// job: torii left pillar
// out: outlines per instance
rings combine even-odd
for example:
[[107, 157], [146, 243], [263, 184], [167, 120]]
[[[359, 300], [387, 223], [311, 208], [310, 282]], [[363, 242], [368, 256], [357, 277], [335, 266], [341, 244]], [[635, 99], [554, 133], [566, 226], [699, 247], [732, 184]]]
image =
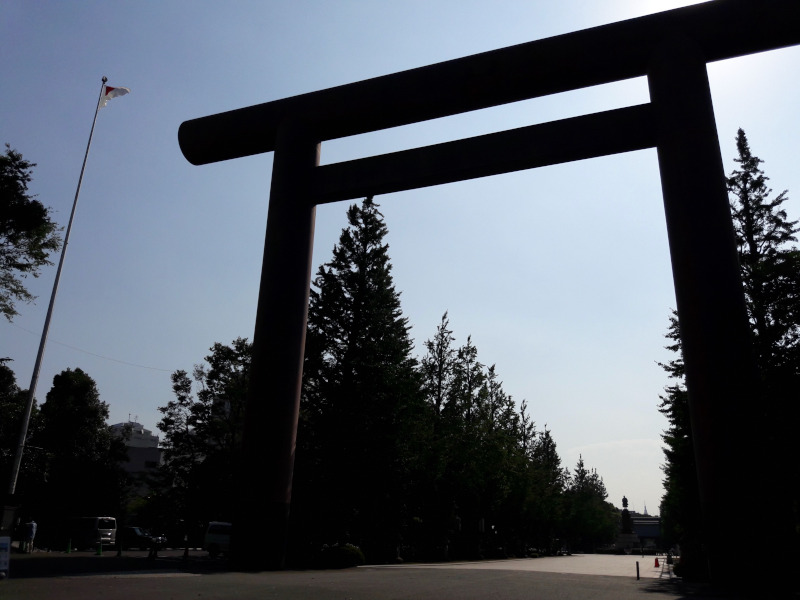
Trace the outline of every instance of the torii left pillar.
[[312, 261], [315, 209], [310, 184], [313, 169], [318, 166], [320, 144], [312, 139], [303, 123], [288, 121], [278, 127], [274, 156], [264, 253], [253, 345], [252, 365], [247, 395], [247, 416], [243, 431], [243, 454], [236, 493], [237, 510], [232, 541], [233, 561], [236, 567], [245, 570], [271, 570], [284, 568], [300, 397]]

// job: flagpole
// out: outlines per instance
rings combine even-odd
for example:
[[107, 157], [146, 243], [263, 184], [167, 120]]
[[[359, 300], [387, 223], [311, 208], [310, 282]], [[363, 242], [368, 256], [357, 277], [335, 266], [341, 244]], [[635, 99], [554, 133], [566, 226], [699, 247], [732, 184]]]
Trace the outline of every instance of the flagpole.
[[75, 214], [84, 173], [88, 157], [101, 100], [104, 94], [107, 78], [103, 75], [102, 82], [91, 129], [67, 228], [57, 270], [35, 364], [31, 381], [29, 388], [27, 401], [20, 429], [19, 439], [12, 470], [8, 491], [9, 497], [14, 495], [23, 455], [32, 408], [35, 401], [35, 393], [41, 364], [46, 344], [51, 319], [65, 257], [71, 229]]

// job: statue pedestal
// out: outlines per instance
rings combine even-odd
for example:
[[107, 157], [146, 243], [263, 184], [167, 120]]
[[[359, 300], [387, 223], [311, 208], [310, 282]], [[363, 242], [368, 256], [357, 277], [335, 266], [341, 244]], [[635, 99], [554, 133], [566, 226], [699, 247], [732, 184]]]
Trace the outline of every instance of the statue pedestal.
[[622, 533], [617, 536], [615, 544], [617, 549], [622, 549], [626, 554], [630, 554], [632, 549], [639, 549], [641, 545], [639, 538], [635, 533]]

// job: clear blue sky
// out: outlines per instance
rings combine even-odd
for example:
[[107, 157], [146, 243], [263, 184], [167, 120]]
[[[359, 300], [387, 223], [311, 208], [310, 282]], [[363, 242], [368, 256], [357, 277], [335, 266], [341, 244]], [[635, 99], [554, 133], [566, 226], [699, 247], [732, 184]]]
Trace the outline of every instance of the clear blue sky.
[[[134, 419], [155, 431], [159, 411], [171, 398], [169, 373], [200, 362], [212, 344], [252, 336], [273, 155], [269, 154], [195, 168], [180, 155], [176, 131], [185, 120], [669, 9], [694, 2], [642, 0], [493, 0], [208, 1], [4, 0], [0, 16], [2, 102], [0, 138], [37, 164], [31, 189], [63, 225], [67, 224], [102, 76], [133, 91], [100, 110], [36, 396], [41, 404], [57, 372], [79, 366], [94, 378], [111, 411], [111, 423]], [[395, 279], [419, 354], [446, 310], [459, 345], [471, 334], [482, 362], [495, 365], [508, 393], [528, 403], [533, 420], [551, 429], [565, 465], [573, 468], [579, 455], [604, 478], [612, 502], [619, 506], [625, 494], [635, 510], [656, 513], [662, 493], [660, 434], [667, 423], [656, 409], [667, 378], [655, 362], [669, 359], [663, 338], [674, 299], [656, 157], [652, 150], [379, 197], [387, 223]], [[800, 47], [710, 65], [709, 70], [726, 172], [734, 167], [736, 128], [743, 127], [776, 192], [789, 188], [788, 216], [800, 219], [800, 173], [797, 168]], [[470, 136], [648, 101], [646, 81], [634, 80], [422, 124], [323, 144], [322, 161], [329, 162]], [[22, 306], [13, 324], [0, 320], [0, 357], [10, 357], [21, 387], [28, 387], [55, 272], [54, 266], [28, 282], [38, 302]], [[313, 267], [327, 261], [344, 223], [345, 203], [319, 208]]]

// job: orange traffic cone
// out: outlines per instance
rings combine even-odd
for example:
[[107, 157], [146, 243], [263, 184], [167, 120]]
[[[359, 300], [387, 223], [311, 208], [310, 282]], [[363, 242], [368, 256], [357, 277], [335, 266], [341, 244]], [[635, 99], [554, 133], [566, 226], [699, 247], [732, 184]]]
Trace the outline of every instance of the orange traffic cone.
[[654, 567], [656, 568], [660, 567], [658, 558], [656, 556]]

